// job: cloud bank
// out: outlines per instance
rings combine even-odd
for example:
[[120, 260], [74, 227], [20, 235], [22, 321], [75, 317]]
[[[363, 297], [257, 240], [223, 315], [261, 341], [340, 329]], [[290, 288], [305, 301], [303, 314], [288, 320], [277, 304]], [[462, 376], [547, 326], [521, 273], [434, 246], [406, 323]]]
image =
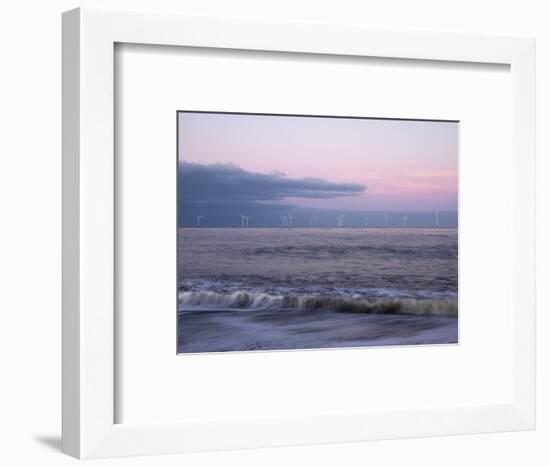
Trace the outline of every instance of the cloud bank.
[[230, 200], [241, 201], [279, 201], [289, 198], [332, 198], [342, 196], [352, 196], [360, 194], [366, 190], [365, 185], [354, 183], [336, 183], [314, 178], [291, 179], [279, 172], [269, 174], [249, 172], [233, 164], [219, 164], [205, 165], [182, 162], [180, 166], [180, 179], [181, 193], [184, 199], [190, 201]]
[[287, 199], [292, 198], [305, 198], [326, 199], [344, 196], [356, 196], [367, 190], [365, 185], [354, 183], [338, 183], [315, 178], [293, 179], [278, 171], [268, 174], [251, 172], [232, 164], [217, 164], [205, 165], [193, 163], [179, 162], [179, 203], [180, 225], [194, 225], [196, 215], [206, 215], [210, 226], [233, 226], [240, 222], [240, 214], [255, 215], [255, 225], [269, 226], [276, 222], [280, 222], [279, 215], [295, 208]]

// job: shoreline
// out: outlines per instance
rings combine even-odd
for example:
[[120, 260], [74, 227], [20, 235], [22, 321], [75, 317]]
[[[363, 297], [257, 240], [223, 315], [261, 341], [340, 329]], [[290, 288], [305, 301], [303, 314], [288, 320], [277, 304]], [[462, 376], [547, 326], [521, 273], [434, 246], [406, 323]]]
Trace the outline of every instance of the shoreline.
[[[178, 353], [200, 353], [266, 350], [288, 350], [340, 348], [401, 345], [450, 344], [458, 343], [458, 318], [449, 316], [346, 313], [323, 310], [256, 310], [202, 310], [178, 311]], [[229, 341], [227, 335], [232, 335]]]

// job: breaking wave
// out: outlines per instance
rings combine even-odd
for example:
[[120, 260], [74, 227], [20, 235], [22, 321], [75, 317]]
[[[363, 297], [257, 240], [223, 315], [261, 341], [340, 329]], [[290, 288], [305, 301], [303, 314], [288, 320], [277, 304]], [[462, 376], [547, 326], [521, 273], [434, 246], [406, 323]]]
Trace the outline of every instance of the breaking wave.
[[264, 292], [242, 290], [227, 292], [222, 292], [203, 290], [198, 291], [180, 290], [179, 295], [179, 302], [183, 310], [195, 309], [266, 310], [300, 309], [305, 310], [329, 310], [348, 313], [385, 314], [458, 316], [458, 306], [456, 298], [432, 298], [424, 299], [397, 297], [369, 298], [354, 296], [329, 296], [305, 294], [272, 294]]

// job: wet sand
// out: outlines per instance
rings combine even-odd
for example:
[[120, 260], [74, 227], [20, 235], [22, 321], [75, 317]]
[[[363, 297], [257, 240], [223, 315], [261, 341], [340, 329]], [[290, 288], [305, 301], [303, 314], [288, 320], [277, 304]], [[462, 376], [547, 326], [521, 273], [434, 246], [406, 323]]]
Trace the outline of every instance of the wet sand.
[[185, 353], [324, 348], [399, 345], [447, 344], [458, 342], [458, 321], [457, 317], [342, 313], [329, 310], [278, 310], [204, 310], [180, 311], [178, 315], [178, 352]]

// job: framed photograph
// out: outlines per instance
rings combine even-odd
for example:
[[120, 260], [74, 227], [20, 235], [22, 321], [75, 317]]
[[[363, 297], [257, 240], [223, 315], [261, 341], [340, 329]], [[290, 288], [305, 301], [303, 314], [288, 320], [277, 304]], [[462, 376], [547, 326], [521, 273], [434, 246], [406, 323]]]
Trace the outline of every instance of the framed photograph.
[[458, 121], [379, 119], [346, 117], [183, 111], [178, 113], [178, 353], [331, 348], [418, 344], [449, 344], [458, 342]]
[[533, 429], [535, 422], [535, 252], [534, 39], [386, 30], [315, 23], [292, 23], [81, 9], [63, 14], [63, 451], [78, 458], [89, 458]]

